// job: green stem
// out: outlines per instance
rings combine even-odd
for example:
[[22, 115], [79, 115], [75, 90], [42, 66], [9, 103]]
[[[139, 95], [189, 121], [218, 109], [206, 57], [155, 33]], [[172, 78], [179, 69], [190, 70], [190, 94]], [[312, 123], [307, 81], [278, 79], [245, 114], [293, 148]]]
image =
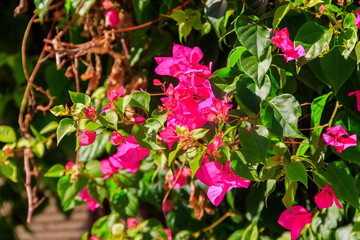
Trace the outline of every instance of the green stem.
[[328, 126], [331, 127], [336, 114], [339, 107], [340, 106], [338, 101], [336, 101], [335, 107], [332, 114], [330, 119], [328, 123]]

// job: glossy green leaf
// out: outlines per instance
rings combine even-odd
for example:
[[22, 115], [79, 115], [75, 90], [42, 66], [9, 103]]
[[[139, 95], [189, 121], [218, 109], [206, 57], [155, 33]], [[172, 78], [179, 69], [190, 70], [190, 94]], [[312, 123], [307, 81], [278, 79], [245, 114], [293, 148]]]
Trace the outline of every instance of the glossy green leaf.
[[301, 113], [300, 105], [292, 95], [288, 94], [283, 94], [274, 98], [269, 101], [263, 101], [261, 105], [261, 111], [260, 115], [264, 126], [272, 133], [281, 136], [287, 137], [304, 138], [304, 137], [299, 131], [297, 127], [298, 118], [300, 117]]
[[215, 96], [219, 99], [223, 99], [226, 95], [228, 96], [232, 94], [235, 90], [236, 83], [238, 79], [237, 76], [238, 76], [242, 73], [236, 68], [228, 67], [226, 67], [215, 71], [209, 80], [211, 84], [211, 87], [213, 91]]
[[357, 61], [356, 63], [359, 64], [360, 62], [360, 42], [358, 42], [355, 47], [355, 50]]
[[141, 147], [148, 149], [154, 150], [158, 150], [163, 149], [163, 147], [157, 143], [156, 136], [157, 132], [159, 128], [157, 126], [161, 127], [161, 123], [158, 121], [154, 119], [151, 120], [151, 124], [149, 118], [146, 123], [150, 123], [148, 124], [138, 125], [138, 124], [134, 126], [133, 130], [133, 134], [136, 140]]
[[85, 187], [88, 180], [87, 178], [79, 176], [77, 181], [73, 181], [71, 184], [70, 181], [71, 176], [67, 175], [66, 176], [62, 176], [59, 180], [57, 186], [57, 191], [61, 201], [62, 205], [63, 205], [67, 202], [72, 200], [77, 194], [79, 192]]
[[286, 187], [286, 192], [283, 198], [282, 197], [282, 201], [284, 205], [290, 212], [293, 205], [295, 198], [296, 193], [298, 184], [297, 185], [297, 181], [285, 180], [286, 181], [289, 183], [285, 183]]
[[69, 110], [67, 106], [65, 104], [65, 108], [63, 105], [57, 105], [59, 106], [55, 106], [52, 108], [50, 110], [51, 113], [56, 116], [63, 116], [69, 114]]
[[1, 125], [0, 128], [0, 142], [11, 143], [16, 141], [16, 136], [15, 132], [13, 128], [9, 126]]
[[343, 162], [339, 161], [335, 161], [328, 164], [326, 172], [327, 178], [331, 184], [331, 186], [335, 193], [337, 197], [346, 201], [359, 210], [359, 203], [358, 194], [354, 178], [352, 177], [348, 168]]
[[132, 98], [132, 95], [127, 95], [123, 97], [119, 97], [117, 101], [116, 100], [115, 105], [120, 112], [120, 113], [124, 114], [126, 109], [126, 108], [130, 102]]
[[81, 93], [80, 93], [69, 91], [70, 97], [72, 101], [75, 105], [75, 103], [80, 103], [86, 106], [89, 106], [91, 101], [91, 99], [88, 95]]
[[254, 127], [252, 127], [250, 131], [249, 131], [244, 128], [239, 128], [239, 140], [241, 141], [241, 145], [246, 148], [250, 148], [254, 150], [259, 158], [259, 161], [264, 163], [266, 158], [266, 154], [269, 146], [269, 133], [267, 129], [263, 126], [261, 125], [257, 125]]
[[270, 92], [271, 86], [270, 78], [266, 74], [264, 80], [264, 81], [260, 89], [255, 82], [251, 79], [245, 75], [242, 75], [239, 79], [236, 84], [236, 93], [235, 97], [237, 102], [240, 106], [240, 109], [246, 113], [251, 116], [254, 115], [254, 116], [259, 112], [260, 108], [260, 103], [267, 98]]
[[117, 124], [118, 120], [118, 116], [115, 111], [114, 111], [110, 109], [100, 115], [98, 114], [96, 115], [100, 122], [102, 124], [107, 127], [109, 127], [116, 130], [118, 129]]
[[253, 55], [248, 51], [244, 51], [241, 55], [240, 61], [241, 65], [242, 68], [245, 73], [254, 80], [258, 87], [263, 85], [264, 79], [264, 77], [270, 66], [272, 59], [271, 51], [271, 47], [270, 47], [266, 49], [265, 50], [264, 54], [259, 57], [259, 59]]
[[[79, 15], [82, 16], [84, 16], [90, 9], [95, 2], [95, 0], [86, 0], [85, 2], [79, 11]], [[73, 9], [77, 9], [79, 6], [82, 0], [71, 0]]]
[[34, 0], [34, 3], [38, 13], [39, 18], [41, 22], [42, 24], [43, 22], [43, 20], [46, 13], [52, 1], [53, 0]]
[[175, 150], [171, 151], [169, 154], [168, 162], [168, 166], [170, 166], [172, 162], [176, 157], [178, 153], [182, 148], [182, 146], [179, 142]]
[[249, 148], [240, 148], [240, 149], [232, 151], [231, 154], [231, 166], [234, 172], [239, 176], [245, 179], [251, 180], [254, 181], [258, 181], [259, 179], [257, 172], [257, 167], [259, 163], [259, 158], [257, 154], [253, 149]]
[[[237, 63], [240, 68], [240, 58], [242, 53], [247, 50], [245, 47], [242, 46], [235, 48], [231, 50], [228, 56], [227, 63], [227, 67], [235, 67], [235, 66]], [[241, 68], [240, 70], [242, 70]]]
[[[260, 57], [264, 51], [271, 43], [270, 32], [264, 25], [254, 22], [246, 16], [241, 15], [236, 19], [235, 26], [235, 30], [240, 43], [248, 49], [250, 53], [256, 57], [256, 59], [260, 59]], [[244, 67], [243, 68], [245, 71]]]
[[293, 181], [298, 181], [302, 182], [307, 188], [308, 185], [306, 169], [302, 163], [300, 162], [292, 162], [291, 164], [287, 165], [284, 167], [285, 171], [287, 177]]
[[65, 118], [60, 121], [58, 126], [57, 129], [56, 136], [57, 134], [57, 144], [58, 146], [61, 140], [66, 134], [74, 132], [76, 129], [76, 127], [77, 125], [75, 120], [69, 118]]
[[197, 128], [198, 129], [193, 129], [195, 130], [191, 131], [191, 135], [192, 134], [194, 139], [200, 139], [204, 138], [209, 131], [209, 129]]
[[295, 3], [291, 2], [287, 5], [283, 5], [277, 8], [274, 14], [272, 25], [275, 30], [279, 24], [289, 11], [295, 8], [296, 7]]
[[56, 164], [52, 166], [44, 175], [46, 177], [59, 177], [63, 176], [63, 175], [65, 171], [65, 169], [63, 165], [61, 164]]
[[91, 160], [86, 163], [85, 170], [87, 174], [93, 177], [103, 177], [104, 175], [101, 170], [101, 165], [100, 161], [95, 160]]
[[141, 91], [136, 91], [131, 94], [132, 97], [130, 102], [129, 104], [134, 107], [138, 107], [145, 110], [145, 111], [149, 111], [150, 96], [148, 93]]
[[[321, 119], [325, 105], [331, 93], [330, 93], [323, 95], [314, 99], [311, 105], [311, 127], [319, 127], [321, 122]], [[311, 137], [310, 139], [312, 143], [317, 144], [319, 143], [321, 134], [323, 129], [323, 127], [319, 128], [318, 128], [311, 131]]]
[[300, 28], [294, 40], [294, 45], [299, 45], [301, 44], [304, 48], [306, 52], [305, 59], [311, 60], [317, 57], [324, 51], [324, 47], [329, 45], [332, 37], [332, 29], [325, 28], [318, 24], [314, 22], [307, 22]]
[[357, 32], [358, 31], [353, 28], [349, 28], [342, 32], [340, 34], [338, 38], [338, 45], [340, 45], [339, 48], [340, 53], [342, 54], [345, 59], [348, 59], [352, 51], [355, 47], [355, 45], [358, 41]]
[[8, 161], [0, 167], [1, 171], [2, 174], [7, 178], [16, 183], [18, 181], [17, 174], [17, 166], [10, 161]]
[[53, 131], [57, 129], [58, 125], [58, 122], [54, 121], [51, 121], [53, 122], [48, 123], [45, 127], [40, 130], [40, 134], [42, 135]]
[[320, 58], [320, 65], [326, 80], [331, 84], [336, 94], [340, 88], [351, 75], [356, 65], [356, 61], [349, 57], [346, 61], [340, 53], [338, 47], [336, 47], [328, 53], [323, 56], [325, 57]]
[[95, 159], [103, 154], [105, 150], [106, 145], [109, 141], [111, 135], [108, 131], [98, 135], [97, 136], [95, 140], [92, 144], [85, 146], [81, 146], [79, 152], [80, 150], [79, 157], [79, 161], [84, 162], [86, 162]]

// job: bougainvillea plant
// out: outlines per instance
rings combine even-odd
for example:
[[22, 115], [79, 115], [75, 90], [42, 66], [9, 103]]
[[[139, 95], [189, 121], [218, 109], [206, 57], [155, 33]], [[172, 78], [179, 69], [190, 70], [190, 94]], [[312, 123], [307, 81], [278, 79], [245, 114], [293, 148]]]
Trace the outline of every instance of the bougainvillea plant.
[[[332, 239], [358, 239], [360, 235], [359, 189], [360, 183], [360, 145], [357, 140], [360, 129], [360, 82], [359, 5], [358, 1], [304, 0], [269, 1], [265, 0], [150, 1], [146, 0], [120, 1], [70, 0], [64, 1], [35, 1], [36, 16], [43, 25], [52, 24], [39, 60], [30, 76], [24, 66], [27, 84], [19, 116], [20, 139], [11, 126], [0, 125], [0, 141], [5, 143], [0, 153], [1, 174], [14, 182], [18, 182], [17, 166], [22, 166], [15, 153], [21, 150], [24, 158], [25, 182], [28, 199], [28, 223], [39, 201], [33, 193], [37, 188], [30, 172], [35, 172], [47, 179], [57, 179], [56, 192], [64, 212], [85, 203], [92, 212], [102, 208], [104, 215], [93, 224], [91, 231], [84, 234], [83, 239]], [[52, 60], [74, 84], [65, 88], [66, 92], [48, 91], [36, 84], [35, 76], [44, 59]], [[51, 148], [53, 137], [58, 149], [64, 144], [73, 148], [73, 159], [38, 168], [36, 164]], [[29, 123], [34, 116], [33, 108], [57, 116], [39, 129]], [[55, 102], [53, 93], [68, 94], [62, 102]], [[44, 104], [33, 107], [35, 96]], [[65, 9], [61, 16], [58, 9]]]

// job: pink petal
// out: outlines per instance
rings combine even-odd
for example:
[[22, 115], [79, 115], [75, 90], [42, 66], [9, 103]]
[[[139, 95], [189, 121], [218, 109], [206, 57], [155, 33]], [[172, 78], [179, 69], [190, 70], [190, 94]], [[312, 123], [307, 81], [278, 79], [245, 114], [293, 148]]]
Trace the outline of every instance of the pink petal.
[[130, 228], [136, 228], [137, 226], [137, 222], [135, 218], [128, 218], [127, 221], [127, 227]]
[[300, 235], [302, 230], [306, 224], [310, 224], [312, 221], [311, 213], [307, 213], [303, 215], [301, 215], [296, 217], [295, 221], [293, 223], [291, 230], [291, 240], [293, 240], [297, 239]]
[[294, 49], [293, 49], [286, 51], [284, 56], [286, 60], [286, 62], [299, 58], [306, 55], [306, 53], [304, 47], [301, 45], [296, 46]]
[[325, 133], [323, 133], [323, 137], [325, 142], [326, 142], [327, 145], [334, 146], [335, 144], [335, 138], [330, 136], [329, 134]]
[[130, 136], [126, 141], [124, 144], [120, 145], [118, 149], [117, 156], [120, 159], [124, 161], [131, 162], [138, 162], [142, 160], [144, 158], [150, 153], [150, 150], [141, 147], [136, 141], [134, 137], [135, 136]]
[[340, 136], [349, 136], [349, 135], [346, 131], [341, 125], [336, 125], [338, 126], [330, 127], [326, 128], [326, 131], [332, 134], [336, 138]]
[[106, 25], [110, 25], [109, 26], [114, 28], [117, 27], [118, 24], [120, 20], [119, 15], [119, 13], [117, 9], [111, 9], [109, 10], [105, 13]]
[[223, 167], [220, 163], [213, 161], [203, 164], [200, 168], [199, 168], [195, 174], [196, 177], [202, 182], [206, 185], [209, 186], [215, 185], [222, 181], [221, 178], [221, 171]]
[[329, 184], [325, 186], [322, 191], [315, 196], [314, 200], [317, 205], [320, 208], [318, 209], [328, 208], [332, 206], [333, 204], [334, 195], [332, 189], [328, 187]]
[[210, 186], [208, 190], [207, 191], [207, 195], [210, 201], [216, 206], [218, 206], [221, 202], [228, 190], [231, 190], [226, 186], [221, 187], [217, 186]]
[[156, 74], [161, 75], [170, 75], [170, 66], [174, 65], [174, 62], [172, 57], [155, 57], [156, 62], [157, 60], [158, 65], [155, 69]]
[[360, 27], [360, 10], [358, 10], [357, 13], [357, 17], [354, 23], [359, 29]]
[[96, 132], [94, 131], [86, 130], [82, 130], [83, 132], [79, 137], [79, 145], [82, 146], [86, 146], [91, 144], [95, 141], [96, 137]]
[[278, 223], [283, 227], [286, 229], [291, 230], [291, 228], [295, 220], [295, 216], [294, 218], [287, 209], [283, 211], [280, 216], [278, 220]]

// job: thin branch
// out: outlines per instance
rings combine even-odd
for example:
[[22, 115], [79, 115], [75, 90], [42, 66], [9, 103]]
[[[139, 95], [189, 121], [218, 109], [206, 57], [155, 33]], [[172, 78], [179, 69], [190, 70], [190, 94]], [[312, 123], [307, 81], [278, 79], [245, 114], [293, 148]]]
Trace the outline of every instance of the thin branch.
[[72, 18], [69, 22], [65, 27], [65, 28], [60, 31], [55, 38], [59, 40], [71, 26], [73, 22], [74, 22], [76, 18], [79, 13], [80, 10], [84, 4], [86, 0], [82, 0], [79, 6], [76, 10]]
[[28, 200], [28, 208], [27, 219], [27, 223], [31, 223], [32, 215], [32, 214], [34, 210], [33, 197], [31, 186], [31, 172], [29, 158], [30, 153], [31, 155], [31, 150], [29, 147], [25, 147], [24, 150], [24, 167], [26, 175], [26, 179], [25, 186], [27, 194]]

